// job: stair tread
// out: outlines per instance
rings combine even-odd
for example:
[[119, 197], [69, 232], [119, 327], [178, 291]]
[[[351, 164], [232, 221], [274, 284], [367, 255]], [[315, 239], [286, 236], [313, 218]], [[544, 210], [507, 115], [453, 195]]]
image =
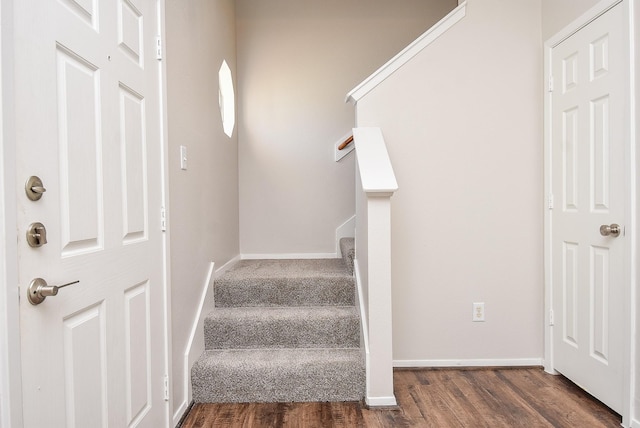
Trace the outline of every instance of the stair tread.
[[255, 278], [312, 278], [320, 276], [323, 277], [351, 277], [349, 270], [342, 259], [336, 258], [334, 259], [271, 259], [241, 260], [217, 279], [217, 281], [240, 280]]

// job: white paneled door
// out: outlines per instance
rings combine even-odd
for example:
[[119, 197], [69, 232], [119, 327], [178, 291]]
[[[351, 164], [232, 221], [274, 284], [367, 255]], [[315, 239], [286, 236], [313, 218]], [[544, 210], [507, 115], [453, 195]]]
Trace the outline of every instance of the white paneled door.
[[624, 128], [628, 122], [628, 54], [624, 37], [625, 22], [623, 5], [619, 4], [552, 49], [551, 63], [553, 90], [551, 94], [551, 139], [553, 208], [551, 213], [552, 235], [551, 240], [552, 262], [553, 352], [554, 368], [569, 378], [619, 413], [623, 410], [624, 297], [628, 279], [625, 273], [628, 258], [625, 232], [627, 194], [625, 153], [628, 135]]
[[[159, 29], [159, 0], [17, 0], [13, 2], [15, 36], [14, 66], [18, 182], [25, 183], [30, 176], [38, 176], [43, 183], [26, 186], [41, 199], [32, 201], [22, 187], [18, 194], [19, 267], [24, 421], [26, 428], [59, 427], [162, 427], [168, 425], [165, 391], [166, 350], [163, 248], [160, 215], [162, 202], [160, 68], [154, 47]], [[79, 281], [62, 289], [48, 288], [37, 277], [54, 286]], [[30, 303], [28, 293], [36, 303], [42, 295], [46, 299], [37, 305]], [[34, 248], [26, 240], [31, 232]]]

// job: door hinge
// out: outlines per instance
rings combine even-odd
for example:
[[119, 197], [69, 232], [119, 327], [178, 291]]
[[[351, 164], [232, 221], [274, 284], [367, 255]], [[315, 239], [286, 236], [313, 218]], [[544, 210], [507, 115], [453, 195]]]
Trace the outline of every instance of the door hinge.
[[549, 75], [548, 80], [548, 92], [553, 92], [554, 88], [554, 80], [553, 75]]
[[549, 314], [549, 324], [550, 326], [554, 326], [554, 313], [553, 309], [550, 309]]
[[548, 209], [550, 210], [554, 208], [554, 196], [553, 194], [549, 194], [548, 199]]
[[161, 231], [163, 231], [163, 232], [167, 230], [166, 213], [166, 211], [164, 207], [161, 207], [160, 214], [160, 223]]
[[163, 381], [164, 383], [164, 399], [165, 401], [169, 401], [169, 380], [168, 375], [165, 374], [164, 377]]
[[162, 54], [162, 41], [161, 36], [156, 36], [156, 46], [155, 44], [156, 50], [156, 58], [157, 60], [161, 60], [163, 59]]

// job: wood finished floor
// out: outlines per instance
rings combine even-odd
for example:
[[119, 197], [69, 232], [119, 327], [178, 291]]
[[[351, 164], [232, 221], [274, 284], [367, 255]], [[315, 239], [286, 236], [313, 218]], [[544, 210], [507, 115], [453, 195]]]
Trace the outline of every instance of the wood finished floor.
[[495, 369], [396, 369], [394, 373], [395, 393], [400, 408], [392, 410], [368, 410], [358, 403], [285, 403], [209, 404], [195, 404], [183, 423], [181, 428], [230, 427], [432, 427], [436, 428], [461, 427], [528, 427], [578, 427], [583, 428], [620, 427], [621, 417], [563, 377], [546, 374], [539, 368], [499, 368]]

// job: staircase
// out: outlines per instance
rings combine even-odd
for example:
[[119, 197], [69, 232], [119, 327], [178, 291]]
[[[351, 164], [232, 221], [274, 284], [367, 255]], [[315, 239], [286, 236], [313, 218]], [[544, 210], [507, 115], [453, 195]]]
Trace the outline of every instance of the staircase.
[[320, 401], [360, 401], [365, 395], [365, 374], [363, 352], [360, 346], [360, 318], [355, 303], [355, 282], [353, 276], [353, 238], [340, 241], [343, 258], [311, 260], [242, 260], [214, 282], [215, 309], [205, 319], [205, 352], [191, 369], [194, 402], [297, 402]]

